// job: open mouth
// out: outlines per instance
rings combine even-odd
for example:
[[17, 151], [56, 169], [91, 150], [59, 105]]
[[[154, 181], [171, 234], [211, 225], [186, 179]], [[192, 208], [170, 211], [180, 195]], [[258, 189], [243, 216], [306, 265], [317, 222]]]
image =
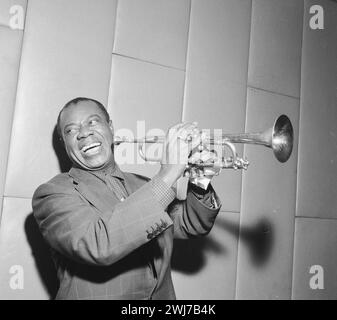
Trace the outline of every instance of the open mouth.
[[81, 151], [86, 154], [91, 154], [96, 153], [99, 149], [101, 145], [101, 143], [99, 142], [94, 142], [96, 143], [92, 143], [81, 148]]

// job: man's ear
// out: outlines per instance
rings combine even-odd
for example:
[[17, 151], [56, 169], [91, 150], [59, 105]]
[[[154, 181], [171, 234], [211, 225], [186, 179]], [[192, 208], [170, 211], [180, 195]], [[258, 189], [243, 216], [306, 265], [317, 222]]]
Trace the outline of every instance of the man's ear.
[[113, 128], [112, 120], [109, 120], [109, 126], [112, 132], [113, 134], [114, 132], [114, 126]]

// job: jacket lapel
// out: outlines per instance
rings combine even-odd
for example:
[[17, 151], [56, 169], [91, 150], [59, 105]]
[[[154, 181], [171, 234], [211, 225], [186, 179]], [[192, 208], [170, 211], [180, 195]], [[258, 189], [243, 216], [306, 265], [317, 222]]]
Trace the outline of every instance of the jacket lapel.
[[150, 179], [140, 176], [126, 172], [124, 172], [125, 186], [127, 191], [129, 195], [136, 191], [140, 188], [146, 183], [150, 180]]
[[102, 181], [90, 173], [84, 170], [76, 168], [71, 168], [69, 174], [73, 179], [74, 188], [87, 200], [98, 210], [103, 213], [108, 211], [111, 212], [111, 209], [119, 202], [117, 198], [115, 198], [113, 194]]

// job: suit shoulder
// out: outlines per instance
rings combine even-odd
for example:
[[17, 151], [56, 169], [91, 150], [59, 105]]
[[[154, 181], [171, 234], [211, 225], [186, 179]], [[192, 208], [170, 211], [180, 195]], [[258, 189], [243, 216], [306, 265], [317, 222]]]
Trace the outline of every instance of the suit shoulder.
[[73, 180], [71, 176], [70, 176], [68, 172], [64, 173], [62, 173], [58, 174], [49, 180], [47, 183], [51, 183], [60, 184], [69, 182]]
[[33, 197], [34, 198], [42, 194], [45, 194], [51, 192], [57, 192], [62, 190], [64, 191], [68, 188], [66, 187], [71, 187], [73, 184], [73, 180], [71, 176], [67, 173], [62, 173], [55, 176], [48, 181], [40, 185], [35, 191]]

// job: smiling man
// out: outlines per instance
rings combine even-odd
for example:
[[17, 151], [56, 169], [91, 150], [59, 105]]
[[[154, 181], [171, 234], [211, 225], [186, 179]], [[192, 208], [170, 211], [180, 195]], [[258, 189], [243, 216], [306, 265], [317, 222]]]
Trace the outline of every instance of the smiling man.
[[[32, 202], [35, 218], [43, 235], [50, 247], [55, 263], [60, 284], [56, 299], [176, 299], [171, 276], [171, 258], [174, 238], [184, 239], [207, 234], [211, 229], [219, 209], [220, 202], [211, 186], [205, 191], [191, 184], [189, 186], [186, 201], [175, 200], [175, 190], [173, 186], [186, 168], [186, 163], [175, 163], [170, 159], [177, 159], [177, 150], [187, 154], [199, 144], [200, 138], [195, 125], [187, 123], [178, 124], [169, 130], [164, 148], [165, 152], [159, 172], [151, 179], [130, 173], [122, 172], [114, 161], [113, 128], [109, 115], [103, 105], [96, 100], [85, 98], [76, 98], [67, 103], [60, 112], [57, 122], [57, 128], [60, 138], [73, 165], [69, 172], [60, 174], [41, 186], [35, 191]], [[187, 136], [193, 136], [192, 142], [188, 140]]]
[[64, 107], [58, 118], [57, 129], [59, 135], [63, 141], [68, 155], [72, 162], [78, 166], [88, 170], [96, 170], [112, 164], [114, 160], [111, 147], [113, 142], [113, 132], [112, 123], [104, 107], [98, 101], [90, 100], [83, 100], [79, 98], [67, 103]]

